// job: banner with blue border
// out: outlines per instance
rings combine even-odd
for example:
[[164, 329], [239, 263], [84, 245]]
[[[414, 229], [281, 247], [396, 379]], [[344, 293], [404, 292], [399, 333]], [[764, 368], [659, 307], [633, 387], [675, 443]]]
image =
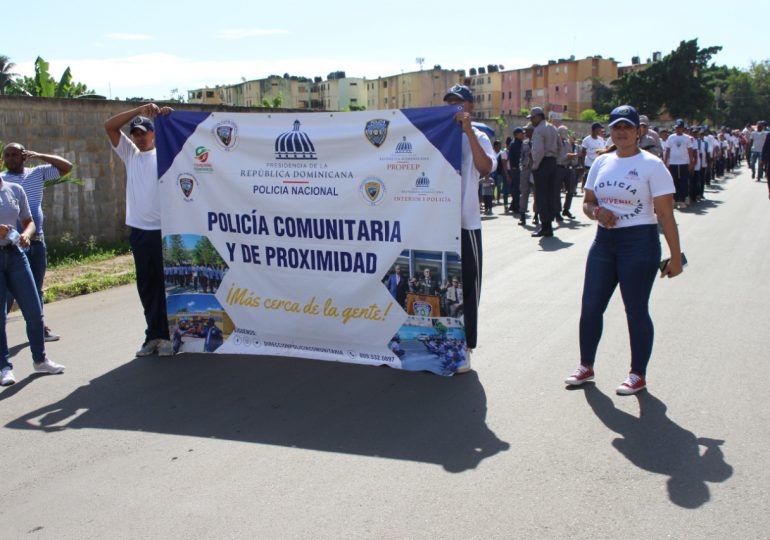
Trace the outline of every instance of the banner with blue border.
[[157, 145], [162, 204], [162, 229], [169, 324], [175, 351], [291, 356], [453, 374], [465, 357], [460, 264], [461, 131], [454, 118], [456, 107], [335, 113], [206, 113], [174, 112], [157, 120]]

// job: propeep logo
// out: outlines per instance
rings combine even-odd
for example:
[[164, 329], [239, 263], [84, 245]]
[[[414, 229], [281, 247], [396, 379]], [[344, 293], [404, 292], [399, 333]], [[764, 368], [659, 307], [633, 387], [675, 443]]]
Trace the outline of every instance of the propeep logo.
[[301, 124], [299, 120], [294, 120], [293, 129], [278, 136], [275, 141], [275, 158], [281, 160], [317, 160], [316, 148], [307, 134], [300, 130]]
[[413, 151], [412, 143], [408, 141], [406, 137], [404, 136], [402, 141], [397, 144], [395, 154], [404, 156], [405, 155], [411, 155]]

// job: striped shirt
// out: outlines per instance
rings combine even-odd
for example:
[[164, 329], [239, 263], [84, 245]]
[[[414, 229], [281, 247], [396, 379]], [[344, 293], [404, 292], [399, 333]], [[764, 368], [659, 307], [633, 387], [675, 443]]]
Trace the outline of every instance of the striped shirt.
[[45, 181], [58, 178], [62, 175], [57, 168], [49, 164], [29, 168], [25, 167], [22, 173], [12, 173], [8, 171], [4, 171], [0, 176], [4, 181], [16, 183], [22, 186], [26, 194], [30, 210], [36, 229], [36, 234], [43, 234], [43, 228], [44, 217], [42, 209], [43, 189]]

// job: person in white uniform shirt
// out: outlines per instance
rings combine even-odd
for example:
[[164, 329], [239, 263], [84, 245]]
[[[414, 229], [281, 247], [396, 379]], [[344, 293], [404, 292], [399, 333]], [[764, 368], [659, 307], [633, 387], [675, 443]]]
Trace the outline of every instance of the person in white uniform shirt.
[[477, 344], [478, 308], [481, 290], [482, 264], [482, 242], [479, 209], [478, 184], [480, 176], [485, 176], [491, 173], [495, 164], [496, 156], [491, 143], [486, 135], [471, 124], [474, 101], [472, 91], [465, 85], [456, 85], [447, 90], [443, 101], [449, 105], [462, 105], [463, 110], [456, 113], [457, 122], [462, 126], [461, 199], [461, 243], [462, 277], [464, 322], [468, 352], [465, 361], [457, 368], [457, 373], [463, 373], [470, 370], [470, 354]]
[[[137, 356], [169, 356], [173, 354], [173, 346], [170, 340], [165, 297], [160, 210], [159, 180], [157, 174], [157, 159], [153, 118], [159, 114], [169, 114], [173, 109], [150, 103], [118, 114], [108, 119], [104, 126], [113, 149], [125, 164], [127, 180], [126, 193], [126, 223], [130, 228], [129, 238], [136, 268], [137, 288], [143, 306], [146, 323], [145, 341], [136, 353]], [[130, 139], [120, 128], [130, 122]]]
[[583, 162], [585, 170], [585, 175], [583, 178], [582, 186], [584, 190], [586, 180], [590, 169], [598, 154], [596, 152], [605, 148], [605, 141], [602, 136], [603, 130], [603, 126], [598, 122], [594, 122], [591, 127], [591, 134], [583, 138], [581, 144], [580, 157]]
[[646, 387], [646, 370], [652, 351], [654, 329], [648, 306], [651, 291], [659, 267], [661, 251], [658, 229], [659, 221], [671, 254], [671, 259], [661, 272], [661, 276], [674, 277], [682, 272], [682, 261], [676, 224], [674, 220], [672, 195], [675, 191], [672, 177], [660, 159], [638, 148], [639, 116], [634, 106], [624, 105], [611, 111], [609, 124], [616, 151], [602, 155], [595, 161], [587, 181], [583, 209], [588, 217], [598, 221], [596, 237], [589, 251], [585, 274], [580, 321], [580, 365], [564, 382], [570, 386], [580, 385], [594, 378], [593, 368], [603, 327], [603, 316], [616, 287], [620, 287], [630, 335], [631, 369], [627, 377], [615, 391], [620, 395], [635, 394]]

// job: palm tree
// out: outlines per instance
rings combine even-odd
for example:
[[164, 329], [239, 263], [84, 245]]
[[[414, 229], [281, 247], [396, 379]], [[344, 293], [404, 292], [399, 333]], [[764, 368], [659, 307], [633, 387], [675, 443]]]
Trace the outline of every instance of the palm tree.
[[11, 71], [15, 66], [15, 64], [9, 61], [9, 57], [4, 55], [0, 55], [0, 95], [5, 95], [5, 89], [11, 82], [13, 77], [17, 75], [16, 73], [12, 73]]

